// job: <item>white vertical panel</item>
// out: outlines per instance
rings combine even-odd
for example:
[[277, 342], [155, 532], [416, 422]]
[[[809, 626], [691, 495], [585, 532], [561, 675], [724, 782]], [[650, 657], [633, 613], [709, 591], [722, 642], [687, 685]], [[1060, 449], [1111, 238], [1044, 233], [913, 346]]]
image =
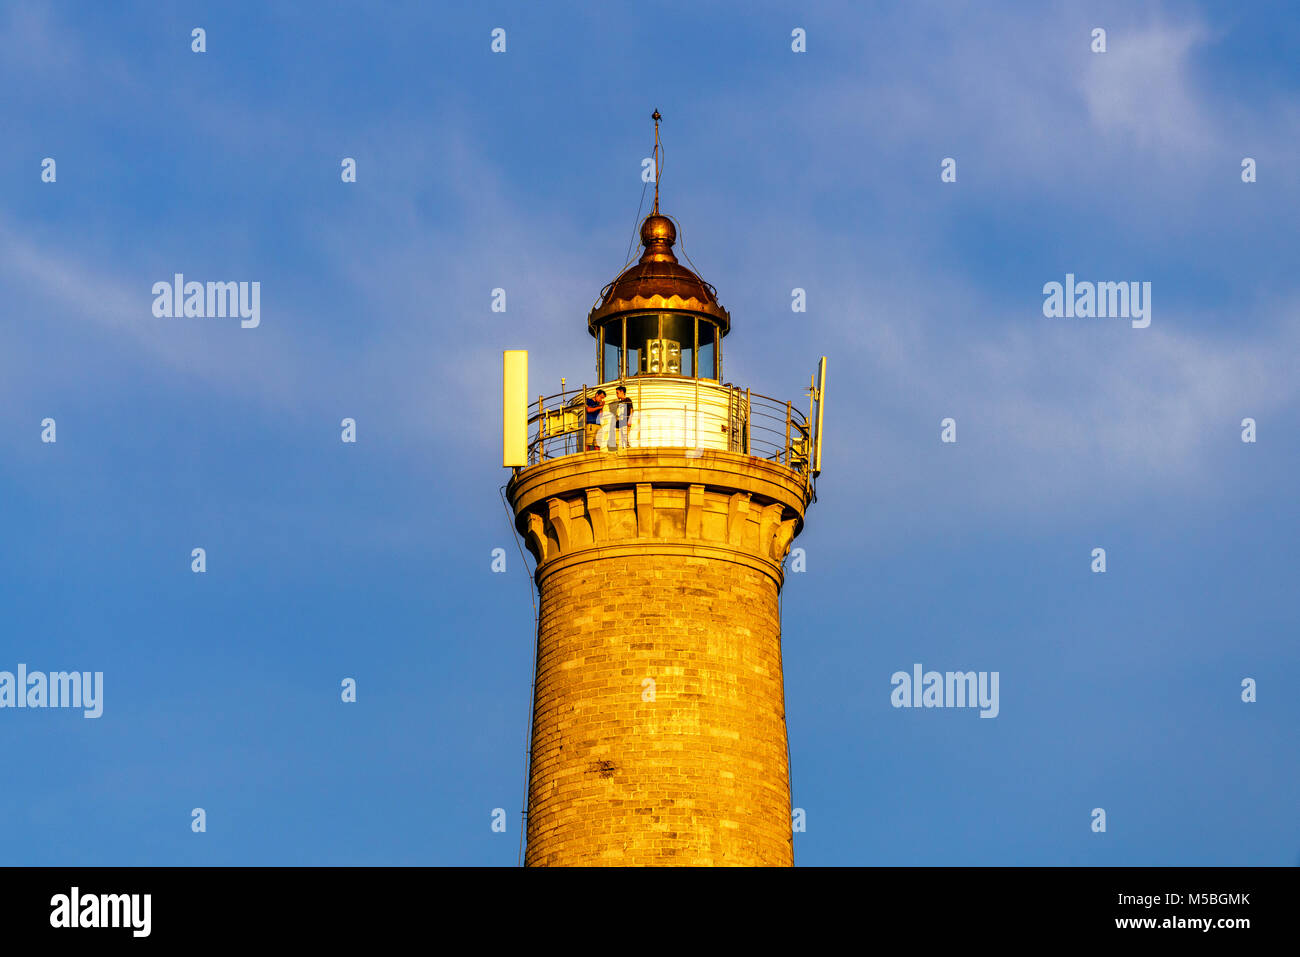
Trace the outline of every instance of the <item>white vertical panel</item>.
[[528, 350], [505, 350], [503, 354], [503, 395], [502, 404], [503, 426], [503, 467], [527, 466], [528, 373], [527, 362]]

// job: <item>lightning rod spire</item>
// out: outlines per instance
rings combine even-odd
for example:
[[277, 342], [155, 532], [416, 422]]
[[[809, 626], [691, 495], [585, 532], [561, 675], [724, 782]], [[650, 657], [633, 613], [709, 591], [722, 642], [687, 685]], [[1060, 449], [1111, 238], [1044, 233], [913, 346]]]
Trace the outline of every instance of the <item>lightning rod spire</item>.
[[655, 174], [655, 191], [654, 198], [653, 215], [658, 215], [659, 211], [659, 190], [660, 168], [660, 153], [659, 124], [662, 118], [657, 108], [652, 115], [655, 126], [654, 164]]

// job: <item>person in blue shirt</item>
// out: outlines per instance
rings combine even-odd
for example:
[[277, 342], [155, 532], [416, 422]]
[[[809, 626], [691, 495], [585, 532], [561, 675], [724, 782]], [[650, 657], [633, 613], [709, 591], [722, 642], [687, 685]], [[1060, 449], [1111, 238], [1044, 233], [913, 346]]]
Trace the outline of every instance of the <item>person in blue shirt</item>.
[[588, 395], [586, 401], [586, 418], [585, 422], [586, 438], [586, 451], [596, 451], [596, 437], [598, 432], [606, 394], [604, 390], [599, 390], [592, 395]]

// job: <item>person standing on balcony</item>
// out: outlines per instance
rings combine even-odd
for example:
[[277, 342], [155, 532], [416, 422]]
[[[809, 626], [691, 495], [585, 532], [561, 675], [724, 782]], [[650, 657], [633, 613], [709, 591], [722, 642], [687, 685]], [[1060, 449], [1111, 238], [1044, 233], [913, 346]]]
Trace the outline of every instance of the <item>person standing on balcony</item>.
[[586, 451], [593, 451], [597, 449], [597, 434], [600, 427], [606, 394], [604, 390], [599, 390], [595, 393], [586, 397], [586, 418], [585, 422], [586, 440]]
[[619, 451], [628, 448], [628, 426], [633, 410], [633, 404], [627, 394], [625, 387], [620, 385], [616, 389], [616, 398], [614, 402], [617, 433], [617, 444]]

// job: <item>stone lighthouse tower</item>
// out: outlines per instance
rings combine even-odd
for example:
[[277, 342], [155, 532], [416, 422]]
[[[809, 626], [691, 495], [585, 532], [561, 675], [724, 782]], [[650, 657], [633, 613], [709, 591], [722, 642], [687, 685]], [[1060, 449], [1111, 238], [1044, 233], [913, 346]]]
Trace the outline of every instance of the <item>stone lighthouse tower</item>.
[[675, 223], [660, 213], [656, 178], [654, 211], [641, 224], [642, 254], [602, 291], [586, 322], [596, 345], [595, 383], [544, 398], [527, 393], [526, 352], [505, 354], [505, 464], [514, 468], [507, 490], [519, 532], [536, 560], [535, 581], [540, 597], [528, 791], [526, 865], [790, 865], [794, 862], [779, 600], [784, 560], [812, 502], [820, 455], [821, 377], [811, 382], [809, 413], [725, 380], [722, 346], [732, 324], [713, 287], [677, 260]]

